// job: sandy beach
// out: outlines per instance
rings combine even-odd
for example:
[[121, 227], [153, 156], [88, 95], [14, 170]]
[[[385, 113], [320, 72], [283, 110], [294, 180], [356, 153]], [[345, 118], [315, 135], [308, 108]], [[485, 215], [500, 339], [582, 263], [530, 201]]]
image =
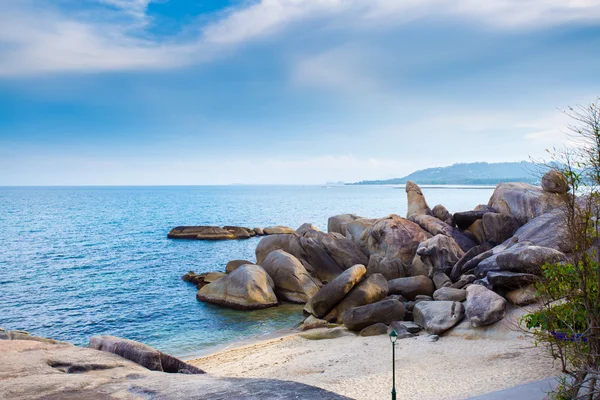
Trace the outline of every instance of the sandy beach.
[[[495, 331], [494, 337], [476, 337], [463, 335], [459, 329], [453, 335], [441, 337], [437, 342], [430, 342], [425, 334], [412, 338], [399, 340], [396, 346], [397, 388], [398, 398], [409, 400], [444, 399], [462, 399], [557, 375], [559, 371], [543, 348], [536, 347], [531, 338], [515, 333], [500, 335]], [[307, 340], [296, 334], [218, 352], [189, 362], [217, 376], [251, 378], [269, 378], [294, 381], [316, 386], [356, 399], [380, 399], [389, 397], [392, 382], [391, 363], [391, 345], [386, 335], [369, 337], [349, 336], [325, 340]]]

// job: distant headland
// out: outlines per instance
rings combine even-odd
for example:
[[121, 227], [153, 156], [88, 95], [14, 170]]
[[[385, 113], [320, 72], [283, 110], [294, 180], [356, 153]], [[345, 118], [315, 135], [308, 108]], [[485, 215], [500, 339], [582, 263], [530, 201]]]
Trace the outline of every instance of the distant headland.
[[419, 184], [460, 185], [488, 185], [497, 184], [501, 182], [522, 182], [534, 184], [539, 182], [541, 174], [539, 165], [531, 162], [522, 161], [520, 162], [488, 163], [486, 162], [464, 163], [457, 163], [450, 166], [444, 167], [429, 168], [416, 171], [404, 177], [384, 180], [366, 180], [354, 183], [347, 183], [347, 185], [374, 185], [397, 184], [404, 184], [408, 181], [418, 182]]

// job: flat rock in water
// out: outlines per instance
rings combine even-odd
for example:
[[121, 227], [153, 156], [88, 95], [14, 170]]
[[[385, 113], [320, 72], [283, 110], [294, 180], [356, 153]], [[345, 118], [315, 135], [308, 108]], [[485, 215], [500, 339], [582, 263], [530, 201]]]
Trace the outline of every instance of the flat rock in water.
[[236, 236], [232, 233], [220, 227], [214, 226], [181, 226], [172, 229], [168, 234], [168, 238], [177, 239], [213, 240], [229, 240], [236, 239]]
[[264, 228], [263, 227], [263, 232], [265, 235], [286, 234], [292, 234], [296, 232], [292, 229], [292, 228], [284, 226], [272, 226]]

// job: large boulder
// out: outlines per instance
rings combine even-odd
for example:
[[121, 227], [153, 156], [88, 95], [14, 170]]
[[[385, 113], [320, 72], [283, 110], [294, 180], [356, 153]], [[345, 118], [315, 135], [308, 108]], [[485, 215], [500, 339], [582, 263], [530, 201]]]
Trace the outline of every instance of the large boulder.
[[413, 313], [414, 322], [431, 334], [440, 335], [460, 322], [464, 316], [464, 307], [461, 302], [451, 301], [421, 301], [414, 306]]
[[337, 237], [333, 234], [327, 234], [322, 237], [321, 243], [336, 263], [339, 266], [344, 270], [354, 265], [359, 264], [367, 265], [369, 261], [368, 257], [362, 252], [358, 244], [349, 239]]
[[494, 208], [498, 212], [512, 215], [516, 218], [520, 225], [524, 225], [531, 220], [553, 210], [562, 207], [565, 203], [565, 197], [558, 194], [545, 191], [538, 187], [524, 183], [501, 183], [496, 186], [493, 194], [490, 199], [488, 205]]
[[488, 283], [492, 286], [494, 290], [502, 288], [503, 289], [516, 289], [533, 284], [539, 281], [540, 277], [536, 275], [525, 273], [518, 273], [506, 271], [490, 271], [486, 276]]
[[476, 245], [474, 241], [459, 230], [432, 216], [428, 215], [416, 215], [410, 218], [411, 220], [420, 226], [424, 230], [435, 236], [441, 234], [453, 238], [464, 253]]
[[448, 287], [442, 287], [434, 292], [433, 299], [437, 301], [456, 301], [461, 302], [465, 300], [467, 293], [465, 289], [459, 289]]
[[569, 185], [564, 175], [554, 169], [552, 169], [545, 174], [544, 174], [541, 180], [541, 186], [544, 191], [552, 193], [563, 194], [567, 193], [569, 190]]
[[484, 213], [482, 220], [482, 225], [485, 235], [486, 240], [488, 240], [494, 243], [498, 244], [502, 243], [513, 236], [520, 226], [516, 218], [510, 214], [494, 213]]
[[[492, 255], [491, 248], [492, 250], [492, 245], [486, 242], [472, 248], [467, 252], [464, 255], [454, 266], [450, 275], [450, 279], [455, 282], [463, 274], [467, 271], [472, 270], [476, 267], [480, 260]], [[475, 262], [472, 263], [470, 262], [475, 259]]]
[[407, 266], [411, 264], [419, 244], [432, 236], [426, 232], [416, 224], [408, 220], [396, 215], [391, 215], [378, 220], [366, 230], [361, 238], [362, 247], [368, 252], [369, 256], [376, 254], [389, 259], [398, 259], [403, 265]]
[[389, 324], [394, 321], [403, 320], [405, 312], [403, 304], [396, 300], [383, 300], [378, 302], [362, 306], [349, 309], [342, 314], [342, 323], [350, 330], [355, 331], [359, 331], [376, 323], [380, 323]]
[[226, 273], [230, 273], [232, 272], [239, 267], [246, 264], [253, 264], [253, 262], [245, 260], [230, 260], [226, 265]]
[[328, 218], [328, 222], [327, 231], [331, 233], [338, 233], [346, 237], [346, 225], [351, 222], [363, 218], [353, 214], [342, 214], [340, 215], [336, 215]]
[[211, 283], [204, 286], [198, 291], [196, 296], [198, 300], [215, 304], [235, 309], [247, 310], [268, 308], [278, 305], [278, 300], [273, 290], [274, 284], [272, 279], [262, 267], [257, 265], [242, 265], [229, 274]]
[[492, 324], [500, 320], [505, 316], [506, 300], [499, 295], [481, 285], [471, 285], [466, 289], [467, 293], [466, 308], [466, 315], [468, 319], [473, 327], [478, 327]]
[[173, 373], [200, 374], [205, 372], [176, 358], [161, 352], [143, 343], [112, 336], [95, 336], [90, 339], [89, 347], [93, 349], [112, 353], [134, 362], [150, 370]]
[[265, 235], [286, 234], [292, 234], [296, 232], [291, 228], [286, 226], [269, 226], [271, 227], [267, 227], [263, 228], [263, 232]]
[[311, 267], [311, 271], [321, 282], [330, 282], [342, 273], [344, 269], [339, 265], [323, 246], [321, 237], [311, 237], [301, 236], [298, 240], [304, 259]]
[[514, 235], [520, 242], [527, 241], [539, 246], [552, 248], [568, 254], [574, 250], [567, 236], [563, 211], [559, 208], [554, 211], [538, 216], [519, 228]]
[[416, 215], [426, 215], [433, 216], [433, 212], [429, 207], [421, 190], [419, 186], [415, 183], [411, 181], [407, 181], [405, 185], [405, 190], [407, 194], [407, 218], [410, 218]]
[[302, 250], [298, 242], [299, 238], [298, 235], [279, 234], [281, 235], [272, 235], [261, 238], [255, 250], [256, 259], [258, 264], [260, 265], [270, 252], [277, 250], [283, 250], [299, 259], [303, 258]]
[[432, 296], [435, 290], [433, 281], [427, 277], [423, 275], [419, 276], [400, 278], [394, 279], [388, 282], [390, 294], [399, 294], [410, 300], [414, 300], [416, 296], [423, 295]]
[[435, 217], [448, 224], [453, 227], [455, 223], [453, 217], [453, 216], [443, 205], [439, 204], [433, 208], [432, 212]]
[[380, 274], [373, 274], [352, 288], [352, 290], [344, 297], [342, 301], [335, 306], [324, 318], [326, 320], [330, 322], [338, 322], [338, 317], [342, 315], [342, 313], [351, 308], [365, 305], [377, 302], [385, 298], [388, 293], [388, 282], [384, 276]]
[[179, 239], [213, 240], [229, 240], [236, 239], [236, 236], [232, 233], [220, 227], [214, 226], [180, 226], [172, 229], [168, 234], [168, 238]]
[[367, 275], [369, 276], [375, 274], [381, 274], [388, 280], [404, 277], [406, 276], [405, 269], [400, 260], [392, 258], [385, 257], [378, 254], [374, 254], [369, 258], [369, 262], [367, 268]]
[[440, 272], [450, 274], [451, 271], [456, 262], [464, 256], [464, 252], [453, 238], [441, 234], [439, 234], [419, 244], [417, 250], [417, 254], [423, 263], [431, 267], [431, 273]]
[[533, 285], [531, 286], [527, 286], [512, 290], [506, 293], [505, 298], [510, 302], [515, 305], [520, 306], [525, 306], [534, 303], [538, 300], [538, 294], [536, 289]]
[[261, 265], [273, 280], [274, 284], [274, 291], [278, 299], [294, 303], [306, 303], [311, 297], [317, 293], [321, 285], [318, 280], [310, 276], [300, 261], [292, 255], [282, 250], [275, 250], [268, 255]]
[[319, 290], [308, 302], [304, 308], [305, 312], [313, 315], [318, 318], [322, 318], [340, 302], [352, 289], [356, 284], [360, 282], [366, 273], [366, 267], [363, 265], [356, 265], [343, 272], [338, 276]]

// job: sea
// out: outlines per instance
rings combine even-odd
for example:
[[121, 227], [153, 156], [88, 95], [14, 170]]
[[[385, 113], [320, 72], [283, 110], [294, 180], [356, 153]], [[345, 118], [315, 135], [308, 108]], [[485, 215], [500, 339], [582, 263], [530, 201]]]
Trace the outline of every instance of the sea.
[[[406, 194], [403, 186], [360, 186], [338, 185], [294, 186], [237, 186], [94, 187], [0, 187], [0, 327], [87, 346], [91, 336], [108, 334], [143, 342], [175, 356], [184, 357], [209, 352], [213, 349], [291, 328], [302, 321], [302, 305], [284, 305], [260, 311], [236, 311], [197, 301], [195, 297], [196, 287], [181, 280], [186, 272], [224, 271], [226, 263], [233, 259], [255, 260], [254, 251], [260, 238], [226, 241], [168, 240], [167, 234], [171, 228], [181, 225], [238, 225], [252, 228], [280, 225], [296, 228], [307, 221], [326, 231], [328, 218], [336, 214], [351, 213], [372, 218], [392, 214], [405, 215], [407, 208]], [[421, 186], [429, 205], [443, 204], [452, 212], [472, 210], [477, 204], [487, 204], [494, 187], [476, 186]]]

